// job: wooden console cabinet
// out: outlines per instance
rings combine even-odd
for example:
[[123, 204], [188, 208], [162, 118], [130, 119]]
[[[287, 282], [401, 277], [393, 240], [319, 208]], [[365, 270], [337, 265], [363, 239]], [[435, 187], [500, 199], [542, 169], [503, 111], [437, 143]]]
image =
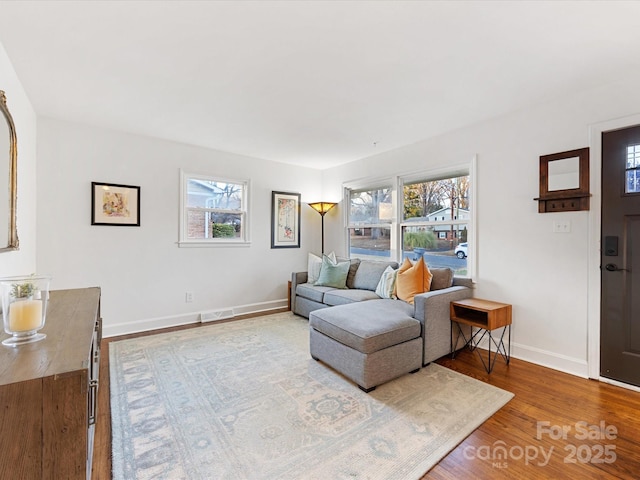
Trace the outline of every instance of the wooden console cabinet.
[[47, 335], [44, 340], [15, 347], [0, 346], [0, 479], [90, 479], [92, 461], [101, 341], [100, 287], [80, 289], [51, 291], [45, 326], [41, 331]]

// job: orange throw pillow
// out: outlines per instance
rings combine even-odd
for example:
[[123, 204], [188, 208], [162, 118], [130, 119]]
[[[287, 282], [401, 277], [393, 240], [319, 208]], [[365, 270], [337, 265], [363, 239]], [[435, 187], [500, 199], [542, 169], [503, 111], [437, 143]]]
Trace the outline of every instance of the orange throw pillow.
[[427, 264], [424, 260], [425, 259], [421, 258], [418, 263], [422, 263], [423, 267], [424, 279], [424, 292], [426, 292], [430, 291], [433, 275], [430, 271]]
[[396, 294], [398, 298], [407, 302], [413, 305], [415, 295], [429, 291], [433, 276], [422, 257], [414, 265], [406, 258], [401, 267], [399, 268], [396, 283]]

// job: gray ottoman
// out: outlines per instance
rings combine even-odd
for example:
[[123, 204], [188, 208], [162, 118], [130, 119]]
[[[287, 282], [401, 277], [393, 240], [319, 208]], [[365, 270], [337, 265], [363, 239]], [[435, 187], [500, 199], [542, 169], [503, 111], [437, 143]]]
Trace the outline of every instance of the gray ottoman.
[[401, 301], [386, 299], [380, 299], [352, 303], [313, 311], [309, 314], [310, 332], [310, 350], [312, 358], [323, 362], [353, 381], [365, 392], [373, 390], [376, 386], [407, 373], [415, 373], [421, 368], [423, 345], [420, 322], [412, 317], [414, 306]]

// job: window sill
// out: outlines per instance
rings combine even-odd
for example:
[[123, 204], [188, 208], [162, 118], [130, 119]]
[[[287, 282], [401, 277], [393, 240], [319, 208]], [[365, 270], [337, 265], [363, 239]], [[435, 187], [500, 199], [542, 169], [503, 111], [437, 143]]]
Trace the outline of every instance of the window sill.
[[196, 248], [237, 247], [250, 247], [251, 243], [250, 241], [179, 241], [177, 243], [179, 248]]

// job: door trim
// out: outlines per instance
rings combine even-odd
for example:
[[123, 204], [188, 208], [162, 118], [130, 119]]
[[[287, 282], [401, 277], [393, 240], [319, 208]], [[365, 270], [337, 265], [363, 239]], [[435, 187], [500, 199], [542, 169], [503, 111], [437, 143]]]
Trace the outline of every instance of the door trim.
[[[607, 383], [614, 383], [610, 380], [600, 376], [600, 335], [601, 313], [601, 283], [600, 260], [602, 189], [602, 132], [620, 129], [640, 124], [640, 113], [629, 116], [610, 120], [589, 125], [590, 167], [590, 188], [593, 195], [591, 201], [591, 208], [589, 212], [588, 243], [588, 285], [587, 326], [587, 357], [589, 378], [597, 379]], [[637, 387], [615, 381], [616, 385], [634, 389]]]

